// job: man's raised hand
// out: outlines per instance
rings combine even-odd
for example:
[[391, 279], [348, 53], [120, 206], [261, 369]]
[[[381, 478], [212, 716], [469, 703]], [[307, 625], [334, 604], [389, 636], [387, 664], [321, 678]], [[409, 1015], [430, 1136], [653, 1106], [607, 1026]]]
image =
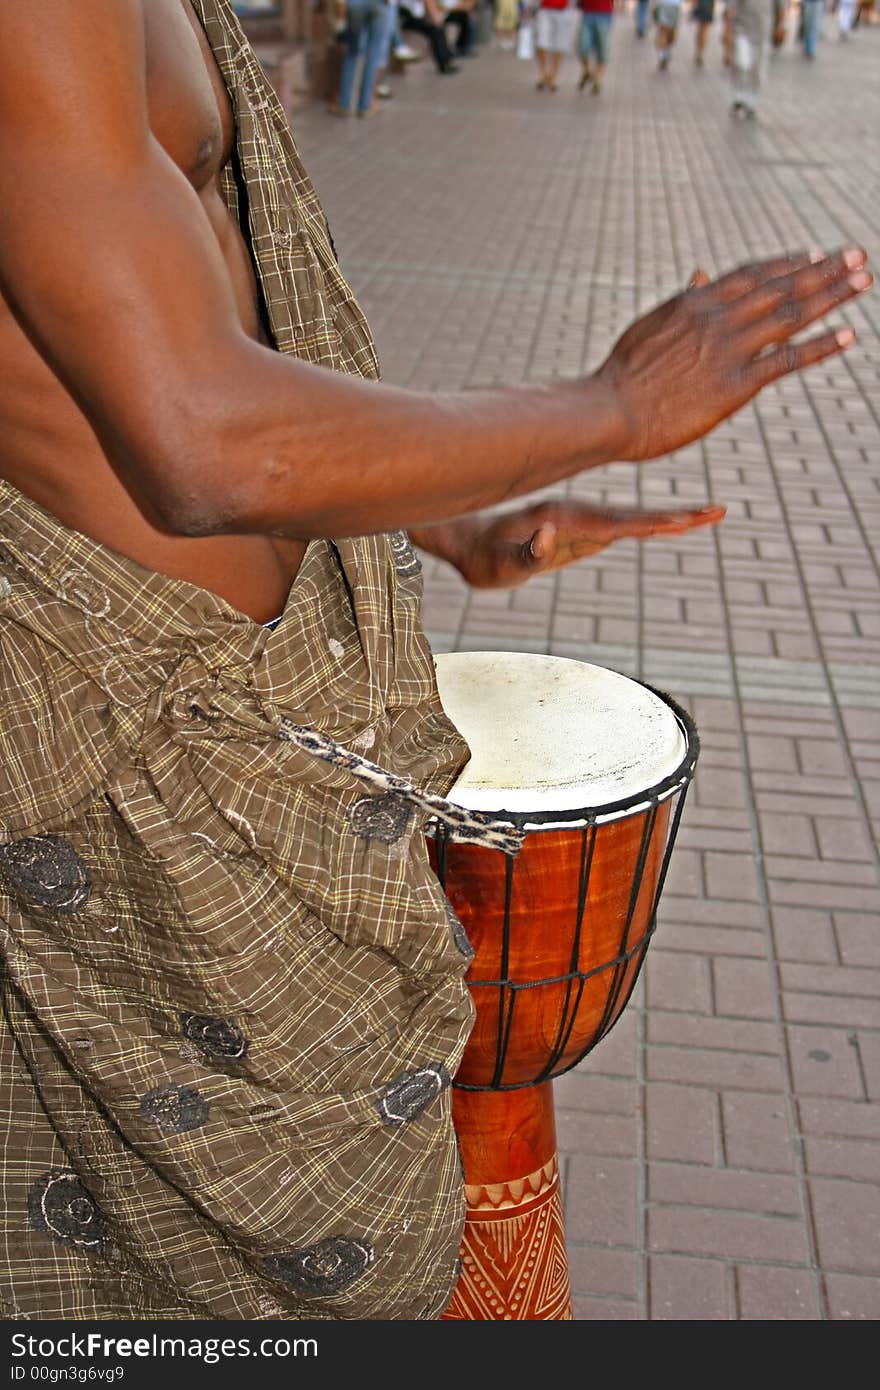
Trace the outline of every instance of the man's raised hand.
[[626, 330], [594, 376], [614, 394], [623, 422], [624, 451], [619, 455], [630, 462], [656, 458], [700, 438], [751, 400], [762, 388], [783, 377], [843, 351], [856, 339], [851, 326], [828, 328], [799, 341], [797, 335], [870, 287], [873, 282], [862, 248], [852, 247], [830, 254], [806, 252], [745, 265], [711, 282], [698, 270], [685, 290], [636, 321]]

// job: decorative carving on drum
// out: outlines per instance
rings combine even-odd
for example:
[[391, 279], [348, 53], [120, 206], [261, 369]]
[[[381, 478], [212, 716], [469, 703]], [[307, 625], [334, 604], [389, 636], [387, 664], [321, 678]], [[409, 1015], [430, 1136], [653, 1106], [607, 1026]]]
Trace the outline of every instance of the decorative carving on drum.
[[[491, 1189], [522, 1196], [505, 1201], [496, 1218], [523, 1228], [534, 1201], [534, 1174], [557, 1170], [552, 1080], [584, 1058], [619, 1018], [631, 995], [655, 929], [657, 908], [699, 747], [694, 723], [669, 697], [618, 673], [580, 661], [521, 653], [465, 652], [435, 658], [442, 705], [469, 743], [472, 757], [448, 796], [456, 804], [508, 820], [526, 833], [516, 856], [475, 844], [456, 843], [439, 824], [428, 842], [431, 862], [475, 952], [467, 977], [476, 1008], [476, 1021], [453, 1085], [453, 1112], [462, 1148], [468, 1199], [468, 1218], [462, 1254], [464, 1270], [446, 1317], [556, 1318], [572, 1316], [565, 1295], [536, 1301], [522, 1298], [517, 1260], [500, 1252], [512, 1247], [511, 1227], [487, 1233], [485, 1201], [477, 1195]], [[541, 1239], [549, 1253], [535, 1264], [542, 1288], [563, 1287], [561, 1204], [554, 1196], [556, 1214]], [[492, 1268], [495, 1285], [485, 1289], [485, 1270]]]

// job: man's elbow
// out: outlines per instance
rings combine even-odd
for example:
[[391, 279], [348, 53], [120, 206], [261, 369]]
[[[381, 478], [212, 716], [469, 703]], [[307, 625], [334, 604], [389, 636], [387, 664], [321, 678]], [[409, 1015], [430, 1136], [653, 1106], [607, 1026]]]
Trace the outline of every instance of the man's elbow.
[[260, 504], [261, 492], [260, 479], [267, 469], [241, 449], [227, 447], [218, 430], [202, 430], [195, 442], [178, 431], [164, 431], [161, 441], [152, 440], [148, 445], [126, 453], [121, 470], [128, 477], [130, 487], [157, 525], [169, 535], [196, 538], [233, 533], [245, 533], [264, 529], [265, 519]]
[[162, 530], [171, 535], [182, 538], [202, 538], [247, 530], [231, 508], [219, 499], [206, 492], [182, 494], [165, 490], [161, 496], [152, 498], [152, 504]]

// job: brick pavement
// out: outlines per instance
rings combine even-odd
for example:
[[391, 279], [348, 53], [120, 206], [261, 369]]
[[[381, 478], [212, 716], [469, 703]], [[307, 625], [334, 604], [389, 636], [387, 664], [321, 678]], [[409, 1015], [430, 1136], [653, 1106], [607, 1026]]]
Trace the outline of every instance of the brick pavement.
[[[436, 649], [511, 648], [585, 658], [664, 688], [695, 716], [703, 747], [646, 968], [623, 1018], [592, 1055], [554, 1084], [576, 1317], [580, 1320], [812, 1320], [880, 1317], [880, 923], [876, 825], [880, 810], [880, 612], [877, 555], [880, 465], [880, 295], [876, 290], [837, 317], [855, 326], [860, 342], [847, 356], [776, 386], [698, 445], [644, 467], [612, 465], [550, 492], [629, 504], [719, 498], [730, 510], [719, 530], [641, 546], [626, 542], [594, 560], [511, 593], [471, 593], [440, 563], [426, 563], [426, 621]], [[577, 62], [567, 59], [557, 95], [535, 93], [533, 68], [490, 44], [454, 78], [440, 78], [427, 62], [393, 80], [395, 95], [374, 121], [332, 121], [317, 104], [293, 116], [298, 139], [330, 217], [342, 263], [373, 324], [388, 381], [437, 388], [520, 382], [594, 367], [632, 316], [683, 283], [696, 263], [713, 272], [781, 248], [860, 241], [880, 267], [880, 26], [859, 30], [843, 45], [830, 18], [816, 63], [806, 64], [791, 40], [774, 59], [762, 115], [753, 125], [733, 121], [715, 24], [705, 70], [696, 71], [686, 23], [669, 74], [657, 75], [650, 43], [635, 41], [631, 13], [618, 11], [603, 96], [576, 93]]]

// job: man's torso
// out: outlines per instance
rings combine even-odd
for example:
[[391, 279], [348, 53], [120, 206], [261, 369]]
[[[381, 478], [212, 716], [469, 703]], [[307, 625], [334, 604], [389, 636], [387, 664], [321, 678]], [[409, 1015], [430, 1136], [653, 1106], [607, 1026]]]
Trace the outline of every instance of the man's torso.
[[[208, 588], [260, 622], [280, 613], [304, 550], [303, 542], [258, 536], [180, 537], [161, 530], [144, 515], [117, 476], [87, 419], [27, 336], [0, 293], [0, 373], [5, 384], [0, 401], [0, 474], [66, 524], [156, 571]], [[243, 237], [221, 194], [220, 177], [233, 152], [234, 120], [224, 83], [200, 25], [187, 0], [142, 0], [145, 27], [148, 107], [151, 133], [194, 188], [224, 257], [245, 333], [257, 340], [268, 341], [261, 319], [253, 266]]]

